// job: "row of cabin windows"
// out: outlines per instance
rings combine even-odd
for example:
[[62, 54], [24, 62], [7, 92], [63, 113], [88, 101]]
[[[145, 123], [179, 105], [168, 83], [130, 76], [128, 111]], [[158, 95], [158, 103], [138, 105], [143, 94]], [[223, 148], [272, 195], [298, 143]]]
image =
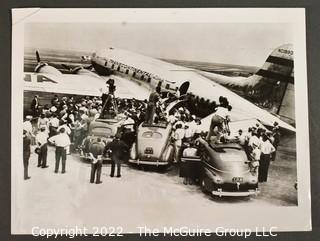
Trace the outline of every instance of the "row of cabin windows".
[[[205, 101], [203, 97], [199, 98], [199, 96], [195, 96], [196, 101], [197, 101], [208, 104], [210, 103], [210, 100], [208, 99], [206, 100]], [[170, 89], [170, 84], [166, 84], [165, 89]], [[151, 77], [148, 77], [147, 82], [150, 83], [151, 81]], [[129, 74], [129, 69], [126, 69], [125, 74]], [[136, 72], [133, 72], [132, 77], [135, 77], [136, 76]], [[144, 76], [143, 74], [140, 78], [140, 80], [144, 80]], [[112, 64], [111, 69], [114, 69], [115, 65], [116, 64]], [[120, 66], [118, 66], [117, 69], [117, 71], [120, 71]], [[108, 62], [106, 60], [105, 65], [106, 67], [108, 63]]]
[[[170, 89], [170, 84], [166, 84], [165, 88], [168, 89]], [[148, 83], [152, 82], [151, 81], [151, 77], [148, 77], [147, 80]], [[129, 69], [126, 69], [125, 74], [129, 74]], [[115, 68], [115, 64], [112, 64], [111, 69], [114, 69]], [[132, 77], [135, 77], [136, 76], [136, 72], [133, 72]], [[144, 76], [143, 74], [140, 78], [140, 80], [144, 80]], [[108, 62], [109, 61], [105, 61], [105, 66], [107, 66]], [[120, 66], [118, 66], [117, 69], [117, 71], [120, 71]]]

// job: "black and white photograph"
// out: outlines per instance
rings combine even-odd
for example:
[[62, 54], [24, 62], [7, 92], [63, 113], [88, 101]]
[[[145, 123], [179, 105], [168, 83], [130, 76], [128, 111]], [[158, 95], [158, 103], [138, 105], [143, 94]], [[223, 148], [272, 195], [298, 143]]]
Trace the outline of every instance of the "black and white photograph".
[[67, 233], [69, 228], [86, 228], [88, 233], [111, 234], [139, 233], [155, 229], [166, 232], [172, 228], [187, 227], [189, 233], [204, 229], [214, 232], [220, 227], [271, 229], [278, 231], [298, 231], [311, 230], [308, 119], [305, 35], [305, 17], [303, 9], [208, 9], [13, 9], [12, 62], [12, 185], [11, 234], [31, 234], [38, 237], [56, 230]]

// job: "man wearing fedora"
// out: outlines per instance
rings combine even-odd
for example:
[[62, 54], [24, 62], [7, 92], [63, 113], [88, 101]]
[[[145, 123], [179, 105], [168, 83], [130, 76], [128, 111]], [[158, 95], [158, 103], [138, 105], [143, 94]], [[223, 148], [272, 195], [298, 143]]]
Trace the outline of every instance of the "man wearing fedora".
[[113, 140], [106, 145], [104, 151], [104, 156], [106, 156], [108, 152], [110, 153], [111, 157], [111, 168], [110, 177], [114, 177], [115, 167], [116, 164], [117, 166], [117, 175], [116, 177], [120, 178], [121, 176], [121, 164], [126, 158], [129, 151], [129, 147], [121, 140], [120, 139], [121, 135], [120, 132], [118, 132]]

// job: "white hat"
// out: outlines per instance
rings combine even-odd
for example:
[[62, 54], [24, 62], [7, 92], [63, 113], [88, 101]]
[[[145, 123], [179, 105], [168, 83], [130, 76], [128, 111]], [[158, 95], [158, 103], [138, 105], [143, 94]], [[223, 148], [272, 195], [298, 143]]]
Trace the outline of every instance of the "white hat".
[[56, 112], [57, 110], [58, 109], [54, 106], [53, 105], [50, 109], [51, 112]]
[[33, 117], [31, 115], [27, 115], [25, 118], [28, 120], [31, 120]]

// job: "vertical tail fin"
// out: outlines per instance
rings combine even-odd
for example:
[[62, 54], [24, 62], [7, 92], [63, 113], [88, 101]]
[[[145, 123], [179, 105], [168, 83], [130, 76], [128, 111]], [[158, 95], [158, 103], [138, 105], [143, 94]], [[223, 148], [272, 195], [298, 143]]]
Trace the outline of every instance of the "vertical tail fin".
[[293, 84], [294, 80], [291, 74], [293, 70], [294, 66], [293, 57], [293, 50], [291, 44], [287, 44], [279, 47], [274, 50], [268, 57], [263, 65], [254, 75], [249, 78], [252, 79], [251, 86], [262, 85], [275, 84], [279, 82], [287, 83], [288, 82]]
[[[294, 79], [293, 72], [294, 68], [293, 53], [293, 46], [290, 44], [286, 44], [281, 46], [277, 48], [270, 54], [261, 68], [252, 76], [248, 77], [248, 84], [247, 88], [249, 96], [249, 98], [255, 99], [259, 101], [259, 104], [268, 109], [275, 114], [279, 114], [280, 110], [283, 106], [283, 101], [286, 100], [286, 106], [287, 110], [292, 109], [294, 113], [294, 107], [295, 106], [291, 106], [290, 102], [294, 105], [294, 101], [293, 94], [286, 94], [288, 90], [292, 91], [294, 86]], [[289, 118], [295, 119], [293, 115]], [[290, 100], [286, 98], [290, 96]]]

